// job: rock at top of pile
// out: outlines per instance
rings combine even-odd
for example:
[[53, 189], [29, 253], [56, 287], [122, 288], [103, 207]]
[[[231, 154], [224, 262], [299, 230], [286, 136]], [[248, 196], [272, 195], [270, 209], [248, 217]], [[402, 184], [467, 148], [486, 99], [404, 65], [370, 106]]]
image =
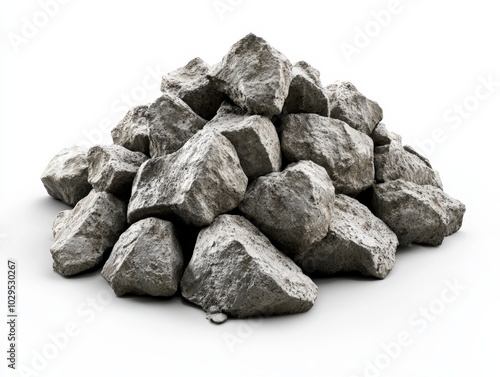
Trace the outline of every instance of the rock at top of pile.
[[270, 117], [280, 114], [288, 94], [292, 76], [292, 65], [284, 55], [271, 46], [263, 39], [253, 34], [249, 34], [232, 46], [230, 50], [220, 63], [214, 66], [209, 76], [213, 79], [219, 90], [227, 94], [234, 103], [253, 114], [257, 114]]
[[181, 289], [183, 297], [200, 306], [214, 318], [218, 313], [240, 318], [298, 313], [307, 311], [312, 307], [317, 295], [317, 286], [285, 255], [274, 247], [268, 239], [255, 226], [242, 216], [221, 215], [211, 225], [200, 232], [193, 255], [185, 271], [181, 281]]
[[130, 223], [149, 217], [172, 218], [177, 218], [190, 225], [199, 226], [209, 225], [216, 217], [237, 207], [244, 195], [248, 180], [242, 169], [235, 149], [228, 139], [219, 133], [209, 130], [203, 130], [190, 139], [181, 149], [174, 153], [163, 157], [150, 159], [143, 164], [139, 170], [133, 185], [131, 198], [128, 209], [128, 218]]
[[149, 106], [145, 105], [137, 106], [129, 110], [125, 116], [111, 132], [112, 137], [114, 144], [121, 145], [129, 150], [144, 153], [145, 155], [149, 155], [149, 128], [148, 121], [145, 115]]
[[387, 145], [394, 141], [395, 142], [402, 143], [402, 139], [400, 135], [396, 133], [389, 131], [384, 123], [380, 122], [375, 128], [370, 136], [372, 139], [375, 147]]
[[294, 162], [302, 160], [310, 160], [325, 168], [333, 182], [337, 193], [342, 193], [350, 195], [355, 195], [371, 186], [374, 180], [373, 143], [370, 137], [352, 128], [342, 121], [313, 114], [291, 114], [283, 119], [281, 141], [283, 153], [288, 160]]
[[161, 91], [178, 97], [191, 107], [195, 113], [206, 120], [210, 120], [216, 115], [217, 111], [224, 99], [224, 94], [219, 91], [214, 83], [208, 76], [211, 67], [200, 58], [195, 58], [182, 67], [162, 77]]
[[62, 149], [55, 157], [53, 157], [45, 169], [41, 177], [42, 182], [49, 195], [71, 206], [75, 205], [82, 199], [92, 190], [92, 186], [88, 182], [88, 167], [87, 156], [88, 148], [77, 146]]

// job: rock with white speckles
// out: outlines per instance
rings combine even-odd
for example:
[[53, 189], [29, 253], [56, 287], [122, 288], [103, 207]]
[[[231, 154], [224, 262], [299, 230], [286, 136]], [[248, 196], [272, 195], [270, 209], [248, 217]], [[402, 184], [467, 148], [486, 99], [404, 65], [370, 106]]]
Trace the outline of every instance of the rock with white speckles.
[[150, 142], [149, 137], [149, 125], [145, 114], [149, 106], [145, 105], [140, 106], [137, 106], [129, 110], [125, 116], [111, 132], [112, 137], [114, 144], [120, 145], [132, 151], [141, 152], [149, 156], [149, 146]]

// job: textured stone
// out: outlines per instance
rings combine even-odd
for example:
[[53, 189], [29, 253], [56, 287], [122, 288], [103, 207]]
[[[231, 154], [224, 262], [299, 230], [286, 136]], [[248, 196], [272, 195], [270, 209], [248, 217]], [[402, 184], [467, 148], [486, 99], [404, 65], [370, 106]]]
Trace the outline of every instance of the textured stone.
[[416, 156], [425, 163], [428, 167], [432, 169], [432, 166], [429, 160], [425, 157], [419, 153], [412, 147], [408, 145], [406, 145], [403, 147], [405, 151], [412, 154]]
[[384, 123], [380, 122], [375, 128], [372, 133], [371, 136], [375, 146], [380, 146], [389, 144], [393, 141], [398, 143], [402, 143], [402, 139], [400, 135], [389, 131]]
[[273, 173], [257, 179], [251, 183], [239, 208], [246, 217], [258, 226], [260, 230], [276, 243], [283, 252], [292, 255], [310, 247], [314, 242], [318, 241], [326, 236], [333, 214], [333, 204], [335, 197], [335, 189], [325, 169], [309, 160], [289, 165], [282, 173]]
[[86, 196], [91, 191], [92, 187], [88, 182], [88, 168], [87, 155], [88, 149], [83, 147], [75, 146], [74, 147], [66, 148], [59, 152], [49, 163], [45, 169], [41, 177], [42, 182], [49, 195], [69, 205], [73, 206], [80, 200]]
[[446, 194], [439, 188], [429, 185], [420, 185], [402, 180], [396, 180], [374, 186], [373, 206], [374, 214], [385, 222], [396, 234], [401, 245], [407, 245], [414, 243], [433, 245], [440, 245], [445, 237], [460, 229], [465, 211], [465, 205]]
[[147, 160], [147, 156], [140, 152], [133, 152], [119, 145], [102, 145], [92, 147], [88, 153], [89, 170], [88, 171], [88, 179], [94, 190], [99, 191], [105, 191], [117, 195], [130, 195], [130, 193], [133, 181], [140, 166]]
[[140, 152], [149, 155], [149, 128], [148, 121], [145, 114], [149, 106], [145, 105], [137, 106], [129, 110], [125, 116], [111, 132], [112, 138], [114, 143], [122, 146], [132, 151]]
[[272, 47], [264, 40], [251, 33], [232, 46], [227, 55], [212, 70], [210, 76], [216, 84], [219, 90], [227, 94], [235, 104], [252, 113], [270, 117], [281, 113], [286, 98], [287, 98], [292, 76], [292, 65], [284, 55]]
[[74, 275], [101, 265], [121, 233], [126, 229], [126, 204], [111, 194], [92, 190], [89, 195], [80, 201], [71, 211], [57, 216], [53, 230], [55, 235], [54, 242], [50, 250], [54, 261], [53, 266], [54, 270], [65, 276]]
[[421, 185], [432, 185], [442, 189], [442, 183], [438, 172], [429, 167], [427, 163], [420, 157], [413, 153], [408, 152], [400, 143], [394, 142], [387, 145], [376, 147], [374, 155], [375, 173], [376, 180], [379, 182], [386, 182], [394, 180], [401, 179]]
[[279, 137], [273, 124], [268, 118], [258, 115], [243, 115], [239, 109], [233, 107], [228, 104], [224, 104], [216, 117], [204, 127], [219, 132], [223, 135], [232, 143], [236, 150], [242, 167], [245, 173], [250, 180], [269, 173], [279, 171], [281, 167], [281, 154]]
[[224, 99], [224, 94], [218, 91], [212, 80], [208, 78], [210, 67], [201, 58], [195, 58], [186, 65], [164, 76], [162, 80], [161, 89], [162, 93], [168, 93], [178, 97], [191, 107], [191, 109], [201, 117], [207, 120], [213, 119]]
[[333, 219], [330, 224], [327, 236], [312, 247], [297, 256], [295, 260], [306, 273], [322, 275], [332, 275], [338, 272], [351, 272], [356, 271], [366, 275], [384, 279], [394, 266], [396, 249], [398, 245], [397, 237], [384, 222], [373, 215], [368, 208], [356, 200], [344, 195], [337, 195], [335, 199]]
[[148, 218], [132, 224], [120, 237], [114, 246], [110, 256], [103, 268], [101, 275], [106, 279], [118, 296], [129, 294], [159, 296], [171, 296], [176, 293], [183, 271], [183, 254], [175, 233], [174, 225], [170, 222], [155, 218]]
[[377, 124], [383, 119], [383, 111], [377, 103], [367, 98], [357, 90], [357, 89], [352, 83], [344, 81], [339, 81], [327, 87], [329, 93], [330, 109], [330, 117], [339, 119], [345, 122], [355, 129], [368, 135], [372, 133]]
[[134, 222], [146, 217], [179, 218], [188, 224], [199, 226], [205, 226], [211, 223], [216, 216], [234, 209], [243, 198], [248, 181], [240, 165], [236, 151], [228, 139], [217, 132], [209, 130], [203, 130], [192, 138], [178, 151], [170, 155], [149, 160], [141, 166], [134, 183], [128, 210], [128, 216], [129, 222]]
[[333, 182], [337, 193], [342, 193], [354, 196], [372, 185], [374, 177], [373, 150], [373, 143], [370, 137], [350, 127], [345, 123], [339, 120], [320, 116], [315, 114], [291, 114], [283, 119], [281, 141], [283, 153], [289, 161], [310, 160], [325, 168]]
[[284, 115], [298, 113], [313, 113], [328, 117], [329, 115], [329, 102], [327, 90], [321, 84], [319, 71], [314, 68], [305, 62], [301, 61], [293, 65], [292, 74], [292, 79], [287, 97], [282, 111]]
[[[252, 224], [242, 216], [221, 215], [214, 223], [200, 232], [192, 259], [186, 269], [181, 282], [181, 290], [184, 297], [208, 312], [210, 318], [214, 318], [218, 313], [240, 318], [298, 313], [308, 311], [314, 303], [317, 295], [317, 286], [286, 256], [275, 248], [268, 239]], [[224, 316], [218, 316], [221, 321]]]
[[170, 154], [178, 150], [197, 132], [202, 129], [207, 122], [198, 115], [184, 102], [180, 99], [169, 94], [164, 94], [153, 103], [149, 108], [146, 113], [149, 123], [150, 153], [151, 157], [158, 157]]

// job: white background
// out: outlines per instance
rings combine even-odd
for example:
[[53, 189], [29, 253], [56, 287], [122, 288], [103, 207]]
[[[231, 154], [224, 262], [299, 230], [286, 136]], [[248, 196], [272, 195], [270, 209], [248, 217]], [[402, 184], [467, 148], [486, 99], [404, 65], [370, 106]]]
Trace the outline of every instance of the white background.
[[[18, 362], [41, 376], [135, 375], [204, 376], [400, 376], [490, 376], [497, 373], [499, 327], [498, 286], [498, 171], [500, 87], [480, 88], [475, 100], [476, 90], [486, 80], [500, 81], [499, 14], [492, 0], [459, 1], [401, 0], [397, 13], [378, 28], [373, 13], [387, 10], [389, 1], [307, 1], [221, 0], [230, 8], [223, 14], [217, 13], [212, 0], [200, 1], [107, 0], [68, 1], [44, 20], [38, 1], [1, 1], [1, 38], [0, 141], [1, 165], [0, 230], [2, 299], [5, 303], [6, 258], [18, 259], [19, 323]], [[384, 281], [345, 277], [319, 280], [319, 297], [313, 309], [306, 314], [255, 321], [231, 320], [219, 327], [208, 323], [202, 311], [176, 299], [116, 298], [99, 273], [66, 279], [51, 271], [51, 224], [57, 212], [67, 207], [47, 196], [38, 178], [49, 160], [62, 147], [90, 141], [109, 142], [108, 129], [116, 124], [129, 106], [125, 102], [147, 103], [159, 95], [159, 83], [153, 82], [149, 71], [169, 72], [197, 56], [212, 64], [220, 60], [231, 45], [250, 31], [264, 38], [295, 62], [304, 59], [321, 71], [324, 85], [339, 79], [349, 80], [384, 108], [386, 126], [402, 134], [406, 143], [417, 146], [433, 136], [436, 140], [426, 144], [427, 154], [441, 174], [447, 192], [468, 205], [462, 231], [448, 238], [440, 248], [414, 247], [399, 251], [395, 268]], [[367, 28], [371, 36], [349, 60], [341, 50], [342, 43], [355, 44], [356, 35]], [[441, 294], [454, 280], [464, 287], [451, 303], [442, 305]], [[389, 355], [382, 345], [397, 341], [399, 333], [407, 333], [412, 343]], [[73, 336], [56, 348], [50, 334], [62, 333], [70, 326]], [[37, 21], [36, 35], [28, 35], [24, 18]], [[466, 102], [467, 113], [456, 118], [452, 106]], [[435, 315], [431, 321], [422, 319], [419, 310], [430, 306]], [[28, 36], [16, 49], [10, 40], [24, 36]], [[8, 372], [2, 355], [0, 375]], [[51, 360], [43, 363], [38, 353], [49, 355]], [[7, 336], [0, 335], [3, 355]], [[8, 332], [4, 324], [0, 334]]]

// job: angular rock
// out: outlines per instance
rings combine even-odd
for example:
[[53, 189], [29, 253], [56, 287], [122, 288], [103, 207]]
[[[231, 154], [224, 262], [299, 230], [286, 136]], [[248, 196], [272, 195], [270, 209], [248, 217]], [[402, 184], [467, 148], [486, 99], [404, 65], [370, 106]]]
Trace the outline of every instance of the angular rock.
[[133, 181], [140, 166], [148, 159], [146, 155], [140, 152], [133, 152], [119, 145], [101, 145], [92, 147], [89, 151], [87, 156], [89, 164], [88, 179], [90, 183], [95, 191], [105, 191], [117, 195], [129, 195], [130, 193]]
[[393, 132], [388, 131], [387, 127], [384, 123], [380, 122], [375, 128], [372, 133], [371, 136], [375, 146], [381, 146], [389, 144], [392, 142], [402, 143], [402, 139], [401, 136]]
[[128, 210], [128, 218], [131, 223], [147, 217], [173, 218], [179, 218], [188, 224], [196, 226], [205, 226], [209, 224], [219, 215], [235, 208], [243, 198], [248, 181], [240, 165], [236, 151], [228, 139], [217, 132], [209, 130], [203, 130], [190, 139], [181, 149], [174, 153], [163, 157], [149, 160], [142, 165], [134, 182]]
[[400, 245], [408, 245], [412, 243], [424, 244], [437, 246], [441, 244], [444, 238], [460, 229], [465, 211], [465, 205], [446, 194], [439, 188], [429, 185], [420, 185], [400, 179], [374, 186], [373, 205], [374, 214], [385, 222], [397, 234]]
[[129, 150], [144, 153], [145, 155], [149, 155], [149, 128], [148, 121], [145, 114], [149, 106], [145, 105], [137, 106], [129, 110], [125, 116], [111, 132], [112, 137], [114, 144], [121, 145]]
[[240, 111], [228, 104], [225, 104], [214, 119], [207, 124], [205, 128], [220, 132], [223, 135], [232, 143], [235, 148], [244, 172], [250, 180], [269, 173], [279, 171], [282, 163], [279, 137], [273, 124], [268, 118], [258, 115], [242, 115]]
[[425, 157], [419, 153], [412, 147], [408, 145], [403, 146], [403, 147], [405, 151], [412, 154], [416, 156], [424, 162], [428, 167], [432, 169], [432, 166], [429, 160]]
[[74, 275], [98, 266], [102, 263], [120, 235], [127, 228], [126, 215], [126, 204], [111, 194], [92, 190], [89, 195], [80, 201], [71, 211], [59, 215], [54, 225], [55, 240], [50, 250], [54, 261], [53, 266], [54, 270], [64, 276]]
[[338, 272], [351, 272], [356, 271], [366, 275], [384, 279], [393, 268], [395, 261], [395, 255], [398, 244], [397, 236], [384, 222], [373, 215], [368, 208], [356, 200], [344, 195], [337, 195], [335, 199], [333, 220], [330, 224], [327, 236], [296, 257], [295, 261], [306, 273], [318, 275], [332, 275]]
[[360, 93], [352, 83], [345, 81], [338, 81], [326, 88], [329, 92], [330, 112], [330, 117], [342, 120], [355, 129], [368, 135], [372, 133], [376, 126], [383, 119], [383, 112], [378, 103], [370, 100]]
[[69, 210], [63, 210], [65, 211], [60, 211], [57, 215], [55, 220], [54, 220], [52, 229], [53, 233], [53, 237], [56, 238], [58, 233], [62, 230], [64, 229], [64, 219], [73, 211]]
[[128, 294], [159, 296], [171, 296], [176, 293], [183, 271], [183, 256], [181, 247], [175, 233], [174, 225], [170, 222], [155, 218], [148, 218], [132, 224], [120, 237], [114, 246], [110, 256], [105, 264], [101, 274], [111, 286], [117, 296]]
[[421, 185], [432, 185], [442, 189], [442, 183], [438, 172], [429, 167], [428, 161], [427, 163], [419, 156], [406, 150], [400, 143], [394, 142], [387, 145], [376, 147], [374, 155], [375, 173], [376, 180], [379, 182], [386, 182], [394, 180], [401, 179]]
[[335, 189], [325, 169], [309, 160], [289, 165], [282, 173], [273, 173], [257, 179], [251, 183], [239, 208], [244, 215], [250, 220], [280, 248], [285, 254], [292, 255], [310, 247], [314, 243], [325, 237], [332, 219], [335, 194]]
[[180, 99], [169, 94], [164, 94], [153, 103], [149, 108], [146, 113], [149, 123], [150, 152], [151, 157], [158, 157], [167, 155], [173, 153], [179, 149], [197, 132], [202, 129], [207, 122], [198, 115], [184, 102]]
[[209, 120], [215, 116], [224, 99], [224, 94], [218, 91], [212, 80], [207, 77], [211, 67], [199, 58], [195, 58], [186, 65], [164, 76], [161, 85], [161, 91], [178, 97], [192, 108], [194, 112], [204, 119]]
[[41, 177], [42, 182], [49, 195], [69, 205], [73, 206], [87, 195], [91, 191], [92, 187], [88, 182], [88, 168], [87, 155], [88, 149], [83, 147], [76, 146], [67, 148], [60, 151], [49, 163], [45, 169]]
[[305, 62], [301, 61], [293, 65], [292, 74], [292, 79], [287, 97], [282, 111], [284, 115], [298, 113], [313, 113], [328, 117], [329, 115], [329, 102], [327, 90], [321, 84], [319, 71], [314, 68]]
[[219, 91], [226, 93], [234, 103], [253, 114], [257, 114], [270, 117], [281, 113], [286, 98], [287, 98], [292, 76], [292, 65], [284, 55], [272, 47], [264, 40], [253, 34], [249, 34], [232, 46], [228, 54], [212, 70], [209, 77], [213, 79]]
[[291, 114], [283, 119], [281, 140], [282, 150], [288, 160], [294, 162], [302, 160], [310, 160], [325, 168], [333, 182], [337, 193], [342, 193], [354, 196], [372, 185], [374, 177], [373, 150], [373, 143], [370, 137], [352, 128], [342, 121], [313, 114]]
[[242, 216], [221, 215], [214, 223], [200, 232], [193, 256], [183, 275], [181, 282], [182, 295], [191, 302], [202, 307], [209, 314], [209, 318], [223, 321], [225, 315], [241, 318], [256, 316], [264, 316], [305, 312], [311, 308], [317, 296], [317, 286], [286, 256], [275, 248], [268, 239], [252, 224]]

